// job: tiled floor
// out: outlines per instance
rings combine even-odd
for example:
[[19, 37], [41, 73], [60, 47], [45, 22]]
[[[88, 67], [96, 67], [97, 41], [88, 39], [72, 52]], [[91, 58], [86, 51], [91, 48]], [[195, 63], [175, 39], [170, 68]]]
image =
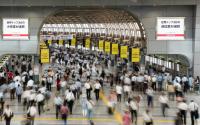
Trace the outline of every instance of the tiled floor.
[[[177, 111], [176, 106], [176, 102], [174, 101], [170, 101], [170, 107], [167, 113], [167, 117], [162, 117], [161, 112], [160, 105], [157, 98], [158, 98], [158, 94], [157, 93], [154, 99], [154, 107], [152, 110], [153, 117], [155, 125], [174, 125], [174, 118], [176, 114]], [[95, 125], [120, 125], [117, 121], [112, 115], [108, 115], [107, 110], [107, 106], [101, 101], [100, 101], [95, 105], [94, 114], [94, 121]], [[48, 111], [44, 112], [41, 116], [37, 116], [35, 121], [35, 125], [61, 125], [64, 123], [60, 120], [56, 120], [55, 117], [55, 109], [53, 105], [53, 96], [49, 104], [50, 111]], [[82, 116], [81, 107], [79, 101], [76, 101], [73, 111], [73, 115], [70, 115], [68, 119], [68, 125], [88, 125], [88, 121]], [[21, 121], [23, 120], [23, 116], [27, 113], [23, 111], [23, 109], [22, 104], [18, 104], [17, 100], [12, 101], [11, 102], [9, 98], [5, 102], [10, 104], [12, 109], [14, 112], [15, 116], [12, 120], [11, 125], [21, 125]], [[146, 96], [142, 94], [143, 98], [140, 105], [139, 114], [139, 118], [138, 125], [143, 125], [142, 118], [142, 114], [146, 108]], [[192, 93], [191, 93], [186, 96], [188, 100], [188, 102], [192, 99], [193, 99], [200, 104], [200, 96], [196, 94]], [[117, 108], [116, 110], [122, 114], [123, 114], [123, 110], [125, 107], [125, 102], [123, 102], [117, 104]], [[107, 96], [110, 90], [109, 86], [105, 86], [105, 96]], [[187, 116], [188, 120], [187, 121], [187, 125], [190, 125], [190, 115], [188, 112]], [[4, 121], [0, 121], [0, 125], [5, 125]], [[93, 99], [94, 97], [94, 93], [93, 95]], [[9, 97], [9, 95], [6, 96]]]

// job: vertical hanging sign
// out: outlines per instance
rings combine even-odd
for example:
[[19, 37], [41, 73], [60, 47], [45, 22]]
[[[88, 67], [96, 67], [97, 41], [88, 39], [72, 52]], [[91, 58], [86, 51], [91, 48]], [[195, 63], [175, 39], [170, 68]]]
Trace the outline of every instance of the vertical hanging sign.
[[105, 42], [105, 51], [106, 53], [110, 53], [110, 42], [106, 41], [108, 42]]
[[49, 49], [44, 48], [46, 49], [41, 49], [40, 57], [41, 55], [40, 59], [41, 57], [41, 63], [49, 63], [50, 62], [49, 53]]
[[50, 38], [48, 41], [48, 45], [52, 45], [52, 40]]
[[138, 48], [132, 48], [132, 50], [131, 54], [132, 52], [131, 57], [131, 61], [134, 62], [140, 62], [140, 49]]
[[128, 46], [121, 46], [120, 49], [120, 57], [123, 58], [128, 58], [128, 52], [127, 54], [128, 48]]
[[90, 38], [87, 38], [85, 42], [85, 47], [89, 49], [90, 49], [90, 45], [91, 41], [90, 43]]
[[105, 41], [101, 40], [99, 42], [99, 50], [103, 51], [104, 47], [104, 42]]
[[63, 45], [63, 40], [61, 38], [59, 41], [59, 45]]
[[118, 44], [112, 44], [112, 55], [117, 55], [119, 50], [118, 49]]
[[71, 41], [71, 46], [76, 46], [76, 38], [73, 38]]

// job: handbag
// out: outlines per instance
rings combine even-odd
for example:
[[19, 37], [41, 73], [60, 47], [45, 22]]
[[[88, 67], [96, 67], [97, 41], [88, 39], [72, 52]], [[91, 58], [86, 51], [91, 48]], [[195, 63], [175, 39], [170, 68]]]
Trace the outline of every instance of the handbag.
[[199, 114], [198, 109], [194, 111], [195, 119], [198, 119], [199, 118]]

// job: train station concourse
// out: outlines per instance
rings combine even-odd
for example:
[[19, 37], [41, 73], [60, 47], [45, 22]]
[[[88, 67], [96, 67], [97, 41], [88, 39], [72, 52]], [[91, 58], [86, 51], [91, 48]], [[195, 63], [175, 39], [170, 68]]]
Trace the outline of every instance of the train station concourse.
[[88, 0], [0, 0], [0, 43], [0, 125], [200, 125], [199, 108], [200, 110], [200, 47], [200, 0]]

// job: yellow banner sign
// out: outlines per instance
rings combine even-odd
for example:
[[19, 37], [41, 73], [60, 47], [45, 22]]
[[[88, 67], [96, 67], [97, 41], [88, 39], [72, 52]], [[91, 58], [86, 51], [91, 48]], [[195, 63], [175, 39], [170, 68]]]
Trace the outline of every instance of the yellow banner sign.
[[59, 40], [59, 45], [63, 45], [64, 41], [63, 40]]
[[71, 41], [71, 46], [76, 46], [76, 38], [73, 38]]
[[87, 38], [85, 42], [85, 47], [89, 49], [90, 49], [90, 38]]
[[105, 41], [101, 40], [99, 42], [99, 50], [103, 50], [104, 48], [104, 42]]
[[48, 40], [48, 44], [51, 45], [52, 44], [52, 40]]
[[140, 49], [138, 48], [132, 48], [132, 54], [131, 58], [132, 62], [140, 62]]
[[113, 55], [117, 55], [119, 50], [118, 48], [118, 44], [112, 44], [112, 53]]
[[41, 59], [41, 63], [49, 63], [50, 62], [49, 49], [41, 49], [41, 54], [40, 52]]
[[120, 57], [123, 58], [128, 58], [128, 52], [127, 54], [128, 50], [128, 46], [121, 46], [120, 49]]
[[110, 53], [110, 42], [105, 42], [105, 52]]
[[47, 48], [46, 44], [43, 42], [41, 43], [40, 44], [40, 48]]

